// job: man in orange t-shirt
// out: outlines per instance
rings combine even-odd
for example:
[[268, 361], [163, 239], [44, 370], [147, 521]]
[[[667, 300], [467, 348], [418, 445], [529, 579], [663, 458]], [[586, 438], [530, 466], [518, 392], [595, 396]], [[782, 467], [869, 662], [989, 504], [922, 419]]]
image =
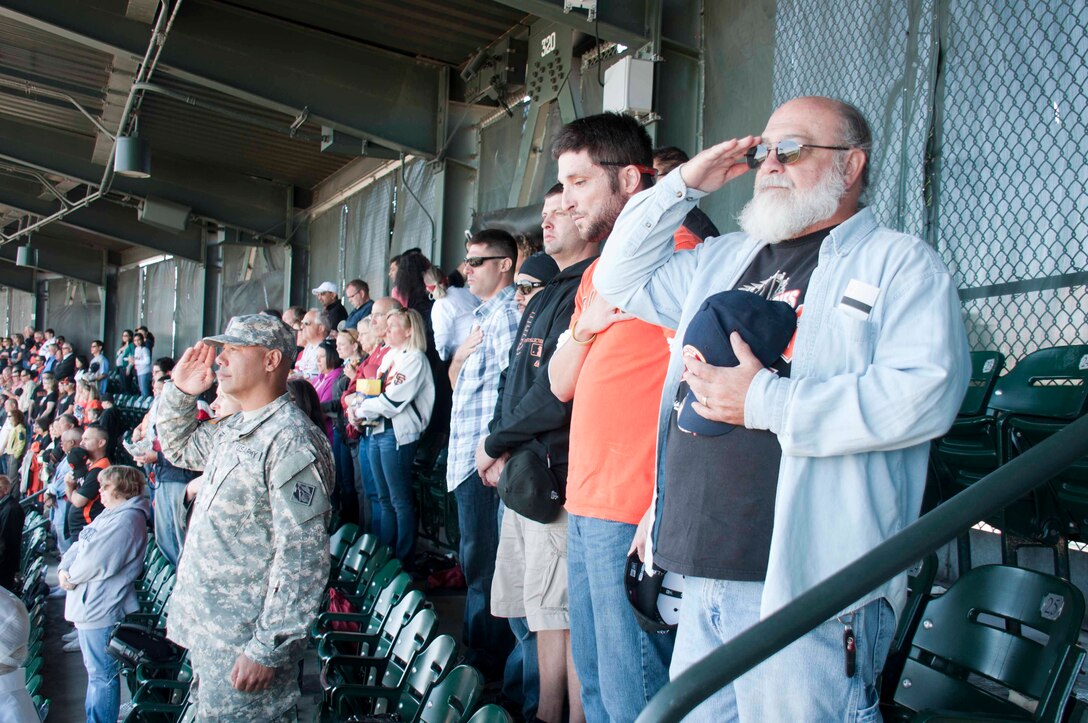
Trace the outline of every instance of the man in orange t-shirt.
[[[633, 721], [667, 680], [674, 635], [645, 633], [638, 625], [625, 596], [624, 567], [640, 521], [652, 503], [658, 410], [669, 357], [669, 341], [664, 329], [626, 315], [597, 295], [592, 283], [596, 262], [583, 274], [569, 331], [562, 336], [548, 368], [552, 391], [561, 401], [573, 400], [566, 499], [568, 518], [568, 573], [572, 652], [582, 687], [582, 700], [587, 720]], [[652, 184], [653, 173], [650, 140], [643, 129], [610, 113], [579, 120], [563, 128], [557, 141], [559, 177], [564, 186], [564, 205], [586, 240], [604, 241], [628, 198]], [[678, 250], [694, 246], [701, 238], [679, 246]]]

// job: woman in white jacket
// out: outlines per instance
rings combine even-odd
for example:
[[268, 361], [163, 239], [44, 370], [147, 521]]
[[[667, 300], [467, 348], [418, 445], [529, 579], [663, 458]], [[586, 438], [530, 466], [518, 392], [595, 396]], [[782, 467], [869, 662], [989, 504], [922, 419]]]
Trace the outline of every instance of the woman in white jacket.
[[418, 441], [430, 420], [435, 396], [434, 382], [426, 356], [425, 324], [419, 313], [411, 309], [390, 311], [385, 342], [390, 348], [378, 371], [383, 382], [381, 394], [353, 402], [352, 409], [354, 418], [368, 421], [369, 459], [375, 480], [381, 512], [378, 534], [380, 543], [392, 546], [399, 560], [410, 562], [415, 543], [417, 519], [412, 496], [411, 469]]

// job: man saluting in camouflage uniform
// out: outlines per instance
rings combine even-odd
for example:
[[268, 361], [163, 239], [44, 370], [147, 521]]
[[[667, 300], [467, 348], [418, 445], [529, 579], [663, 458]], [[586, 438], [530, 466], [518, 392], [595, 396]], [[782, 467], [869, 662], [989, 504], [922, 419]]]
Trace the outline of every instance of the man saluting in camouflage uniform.
[[[177, 466], [204, 470], [205, 482], [197, 498], [168, 612], [168, 636], [190, 650], [198, 721], [295, 721], [299, 691], [296, 679], [310, 621], [314, 618], [328, 573], [329, 482], [333, 479], [331, 449], [324, 434], [287, 397], [286, 382], [295, 354], [295, 332], [273, 316], [253, 315], [232, 318], [224, 334], [208, 338], [185, 351], [160, 397], [157, 428], [165, 456]], [[242, 412], [214, 425], [197, 422], [196, 397], [210, 387], [215, 374], [221, 389], [239, 401]]]

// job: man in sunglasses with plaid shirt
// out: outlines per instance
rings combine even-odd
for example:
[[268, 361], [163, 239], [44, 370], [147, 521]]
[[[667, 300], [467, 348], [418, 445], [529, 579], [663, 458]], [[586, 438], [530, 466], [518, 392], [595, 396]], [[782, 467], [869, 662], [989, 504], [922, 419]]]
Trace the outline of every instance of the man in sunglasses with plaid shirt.
[[501, 677], [502, 664], [514, 644], [508, 623], [490, 614], [490, 597], [499, 540], [497, 522], [499, 498], [495, 487], [485, 485], [476, 468], [476, 449], [481, 438], [486, 436], [499, 393], [500, 375], [507, 366], [520, 318], [514, 295], [513, 277], [517, 254], [516, 241], [508, 232], [498, 229], [482, 229], [466, 242], [466, 283], [469, 290], [481, 303], [473, 310], [474, 322], [469, 336], [454, 353], [449, 371], [453, 392], [447, 467], [447, 486], [457, 502], [460, 536], [459, 555], [467, 586], [462, 640], [470, 662], [491, 678]]
[[[659, 414], [656, 502], [652, 521], [650, 552], [665, 569], [687, 575], [670, 675], [674, 677], [727, 641], [872, 549], [918, 517], [926, 476], [929, 440], [942, 434], [953, 421], [971, 372], [956, 286], [938, 254], [920, 239], [880, 226], [871, 210], [860, 204], [869, 176], [871, 133], [863, 115], [851, 105], [831, 98], [809, 97], [790, 100], [775, 111], [761, 135], [730, 140], [708, 148], [628, 203], [606, 246], [593, 281], [610, 302], [650, 322], [676, 328], [680, 340], [704, 298], [738, 288], [793, 305], [799, 319], [794, 338], [771, 368], [764, 368], [737, 332], [729, 340], [739, 365], [715, 368], [675, 345], [672, 351]], [[904, 575], [885, 583], [704, 702], [685, 720], [878, 720], [876, 683], [906, 596]], [[755, 168], [755, 193], [738, 218], [743, 231], [710, 240], [693, 252], [673, 253], [672, 233], [696, 200]], [[696, 435], [678, 428], [674, 402], [689, 390], [696, 400], [692, 410], [706, 419], [736, 426], [720, 436]]]

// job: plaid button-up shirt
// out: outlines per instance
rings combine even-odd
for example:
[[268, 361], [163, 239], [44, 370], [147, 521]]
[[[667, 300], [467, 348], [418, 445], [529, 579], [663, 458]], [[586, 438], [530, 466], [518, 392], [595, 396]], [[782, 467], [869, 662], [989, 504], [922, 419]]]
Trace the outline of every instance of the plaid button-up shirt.
[[475, 451], [481, 437], [485, 436], [497, 402], [500, 375], [508, 364], [520, 317], [514, 297], [514, 285], [509, 285], [474, 310], [474, 317], [483, 334], [482, 342], [465, 361], [459, 373], [453, 393], [451, 426], [448, 446], [447, 475], [448, 490], [452, 491], [476, 470]]

